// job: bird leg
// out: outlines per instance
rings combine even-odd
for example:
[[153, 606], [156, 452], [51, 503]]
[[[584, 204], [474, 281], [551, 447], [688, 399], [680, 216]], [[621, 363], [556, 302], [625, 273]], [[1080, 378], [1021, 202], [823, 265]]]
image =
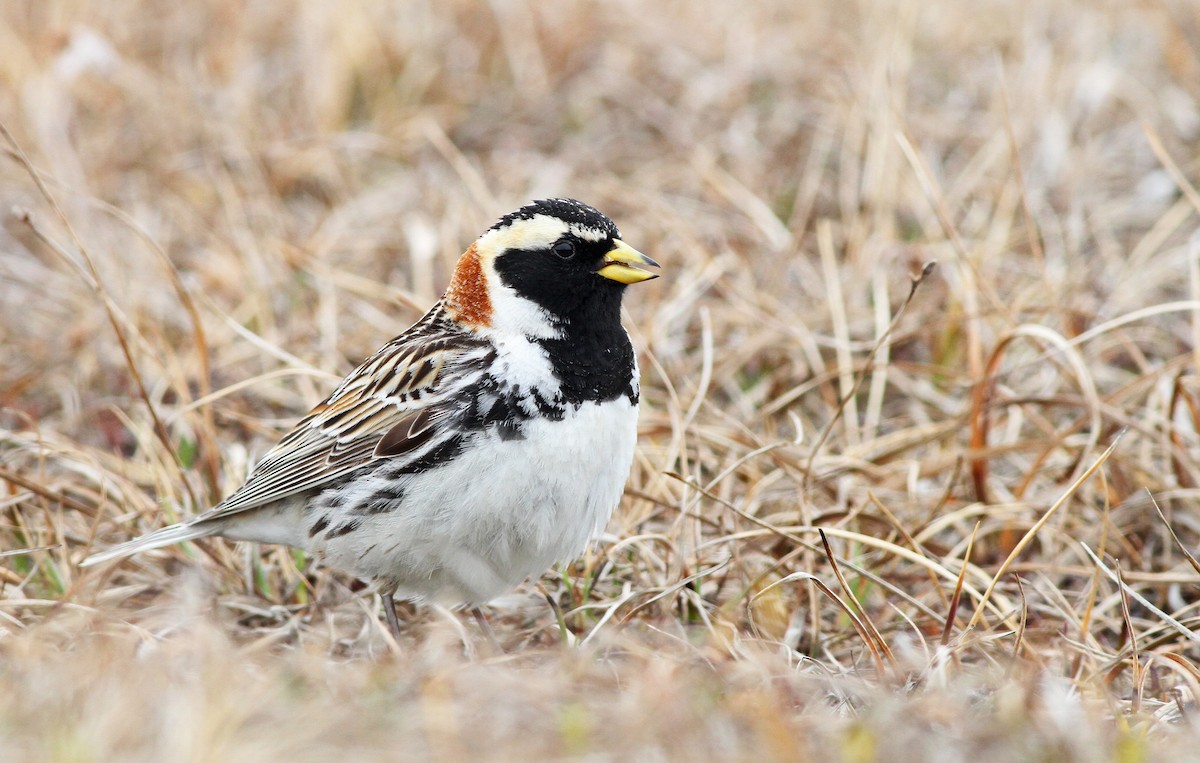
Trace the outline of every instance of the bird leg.
[[396, 612], [394, 599], [392, 593], [383, 593], [381, 596], [385, 615], [390, 629], [393, 636], [398, 643], [401, 639], [401, 634], [400, 627]]
[[477, 622], [483, 634], [489, 643], [495, 654], [503, 654], [504, 650], [499, 643], [491, 626], [481, 608], [477, 606], [471, 609], [471, 613]]
[[548, 590], [538, 581], [536, 587], [548, 604], [553, 614], [561, 636], [565, 644], [572, 643], [573, 635], [567, 626], [562, 609], [558, 603]]

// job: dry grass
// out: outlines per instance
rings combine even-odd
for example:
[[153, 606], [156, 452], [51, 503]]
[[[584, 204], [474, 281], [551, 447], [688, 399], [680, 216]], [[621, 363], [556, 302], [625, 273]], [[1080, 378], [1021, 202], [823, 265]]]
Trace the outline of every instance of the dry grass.
[[[1182, 549], [1200, 548], [1200, 240], [1194, 242], [1200, 171], [1200, 16], [1188, 2], [697, 2], [638, 3], [426, 2], [168, 3], [23, 1], [0, 8], [0, 120], [11, 134], [0, 172], [0, 546], [0, 566], [0, 747], [6, 760], [634, 759], [1116, 761], [1194, 759], [1200, 674], [1198, 571]], [[84, 572], [74, 565], [88, 552], [208, 507], [240, 482], [250, 464], [355, 361], [404, 328], [437, 295], [458, 252], [499, 214], [539, 195], [576, 195], [611, 213], [629, 241], [665, 264], [665, 278], [631, 292], [627, 312], [644, 364], [640, 450], [624, 504], [592, 554], [540, 582], [565, 613], [561, 625], [532, 586], [495, 604], [493, 624], [508, 654], [491, 655], [473, 622], [442, 611], [419, 611], [400, 655], [392, 654], [369, 591], [284, 549], [203, 542]], [[922, 263], [940, 262], [881, 344]]]

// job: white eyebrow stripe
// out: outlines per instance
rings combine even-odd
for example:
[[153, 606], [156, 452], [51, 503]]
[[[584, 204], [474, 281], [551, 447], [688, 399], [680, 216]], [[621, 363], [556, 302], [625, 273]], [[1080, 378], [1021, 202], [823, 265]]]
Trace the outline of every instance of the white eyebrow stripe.
[[570, 225], [569, 229], [572, 234], [580, 239], [593, 242], [598, 242], [606, 240], [609, 237], [607, 232], [584, 226], [578, 225]]
[[557, 218], [546, 215], [537, 215], [527, 220], [518, 219], [506, 226], [486, 232], [478, 241], [478, 246], [494, 255], [510, 249], [527, 249], [534, 250], [547, 248], [563, 236], [572, 226]]

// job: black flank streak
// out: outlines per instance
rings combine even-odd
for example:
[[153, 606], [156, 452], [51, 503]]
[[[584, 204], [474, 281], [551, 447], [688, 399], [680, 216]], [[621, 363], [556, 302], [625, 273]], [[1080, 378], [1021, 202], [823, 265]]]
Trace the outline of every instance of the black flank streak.
[[[492, 424], [512, 419], [516, 417], [518, 413], [514, 410], [513, 399], [510, 397], [503, 397], [496, 400], [490, 407], [486, 413], [479, 417], [479, 428], [485, 428]], [[494, 382], [495, 380], [489, 377], [489, 381]]]
[[502, 441], [517, 441], [524, 440], [525, 436], [519, 422], [502, 422], [497, 425], [498, 432]]
[[539, 392], [535, 391], [532, 397], [532, 400], [540, 416], [557, 421], [562, 420], [565, 414], [566, 408], [565, 400], [561, 397], [557, 397], [552, 400], [548, 400]]
[[329, 524], [329, 516], [323, 516], [318, 519], [310, 529], [308, 533], [309, 537], [313, 537], [325, 529]]
[[355, 509], [357, 513], [370, 515], [386, 513], [395, 509], [405, 496], [405, 489], [398, 485], [392, 485], [374, 493], [362, 504]]
[[454, 435], [436, 446], [423, 456], [413, 461], [401, 464], [386, 473], [389, 478], [395, 478], [405, 475], [422, 473], [434, 466], [449, 462], [461, 452], [463, 445], [463, 438], [459, 435]]
[[339, 526], [327, 534], [326, 539], [334, 539], [345, 535], [358, 529], [362, 523], [362, 519], [354, 519]]

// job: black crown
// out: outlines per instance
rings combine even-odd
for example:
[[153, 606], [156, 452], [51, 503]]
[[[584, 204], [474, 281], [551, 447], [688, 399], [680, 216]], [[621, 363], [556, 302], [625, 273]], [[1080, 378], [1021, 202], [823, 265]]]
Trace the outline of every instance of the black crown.
[[575, 199], [556, 198], [552, 199], [537, 200], [503, 217], [488, 230], [497, 230], [508, 226], [517, 220], [527, 220], [539, 215], [551, 216], [566, 222], [605, 232], [612, 238], [619, 238], [620, 234], [614, 222], [605, 215], [594, 208]]

